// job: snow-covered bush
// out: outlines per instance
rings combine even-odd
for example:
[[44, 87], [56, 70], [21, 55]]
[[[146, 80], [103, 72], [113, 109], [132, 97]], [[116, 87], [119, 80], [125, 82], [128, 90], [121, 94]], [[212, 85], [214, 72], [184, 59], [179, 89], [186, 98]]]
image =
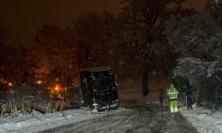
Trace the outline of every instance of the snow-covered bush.
[[222, 27], [218, 24], [217, 19], [215, 19], [212, 11], [208, 9], [208, 11], [190, 16], [180, 17], [182, 16], [173, 16], [170, 21], [168, 25], [168, 38], [169, 42], [177, 51], [182, 54], [178, 60], [178, 64], [175, 70], [176, 75], [181, 75], [185, 77], [189, 80], [193, 87], [195, 92], [197, 103], [206, 105], [215, 106], [222, 105]]
[[21, 86], [16, 88], [16, 89], [4, 92], [7, 98], [8, 99], [5, 99], [6, 102], [1, 105], [0, 106], [0, 113], [2, 117], [5, 114], [15, 115], [19, 113], [30, 113], [34, 110], [36, 110], [42, 113], [51, 113], [59, 111], [63, 111], [64, 105], [64, 101], [55, 100], [51, 99], [47, 93], [41, 93], [39, 96], [35, 90], [37, 90], [36, 89], [25, 84]]
[[30, 113], [34, 111], [32, 110], [35, 110], [42, 113], [52, 113], [60, 111], [63, 111], [64, 107], [64, 102], [60, 101], [48, 101], [44, 99], [39, 100], [41, 99], [36, 100], [32, 99], [32, 101], [24, 101], [23, 103], [19, 103], [14, 100], [10, 100], [0, 106], [0, 111], [1, 117], [5, 114], [15, 115], [19, 113]]

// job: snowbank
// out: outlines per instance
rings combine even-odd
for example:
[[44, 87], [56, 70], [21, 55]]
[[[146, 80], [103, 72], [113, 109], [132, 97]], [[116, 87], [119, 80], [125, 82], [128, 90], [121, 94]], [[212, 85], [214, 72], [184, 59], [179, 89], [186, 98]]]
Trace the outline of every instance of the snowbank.
[[194, 106], [194, 109], [190, 111], [186, 110], [186, 108], [184, 107], [180, 109], [180, 111], [193, 125], [198, 131], [198, 132], [203, 133], [222, 133], [222, 110], [218, 110], [214, 111], [201, 107]]
[[37, 112], [35, 112], [31, 114], [24, 115], [20, 114], [16, 117], [10, 116], [4, 118], [0, 118], [0, 133], [9, 133], [7, 132], [14, 133], [32, 133], [54, 128], [60, 126], [69, 124], [85, 120], [91, 119], [118, 112], [126, 110], [124, 108], [120, 108], [117, 110], [115, 110], [107, 112], [95, 113], [85, 108], [81, 108], [83, 109], [77, 109], [60, 112], [55, 113], [41, 114]]

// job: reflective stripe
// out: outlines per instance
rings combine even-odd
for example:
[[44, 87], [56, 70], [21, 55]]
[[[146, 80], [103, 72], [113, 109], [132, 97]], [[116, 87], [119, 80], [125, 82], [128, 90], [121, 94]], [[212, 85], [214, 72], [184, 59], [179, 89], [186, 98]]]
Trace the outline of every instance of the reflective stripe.
[[168, 94], [178, 94], [178, 92], [172, 92], [174, 93], [169, 92]]
[[91, 104], [94, 106], [95, 106], [99, 105], [96, 103]]
[[177, 98], [171, 98], [168, 100], [172, 101], [177, 100]]
[[169, 92], [167, 93], [170, 100], [175, 99], [175, 101], [178, 97], [178, 92], [175, 88], [171, 88], [167, 91]]
[[109, 105], [112, 107], [118, 107], [118, 104], [117, 103], [115, 104]]

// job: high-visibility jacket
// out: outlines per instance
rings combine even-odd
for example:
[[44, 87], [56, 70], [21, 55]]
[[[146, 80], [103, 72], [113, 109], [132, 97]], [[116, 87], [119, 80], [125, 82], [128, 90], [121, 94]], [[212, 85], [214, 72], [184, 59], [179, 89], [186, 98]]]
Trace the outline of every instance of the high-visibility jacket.
[[178, 97], [179, 92], [177, 90], [174, 86], [175, 85], [171, 84], [167, 94], [168, 94], [168, 96], [170, 100], [174, 100], [175, 98], [175, 101]]

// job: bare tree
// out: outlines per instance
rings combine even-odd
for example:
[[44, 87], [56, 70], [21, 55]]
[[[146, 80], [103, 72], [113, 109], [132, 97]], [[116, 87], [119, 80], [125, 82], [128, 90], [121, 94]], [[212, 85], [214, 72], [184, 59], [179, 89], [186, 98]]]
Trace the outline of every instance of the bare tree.
[[116, 60], [110, 59], [113, 58], [114, 54], [117, 54], [116, 45], [115, 47], [116, 43], [115, 35], [116, 31], [115, 25], [116, 27], [116, 20], [112, 14], [107, 12], [102, 12], [104, 13], [89, 13], [83, 14], [73, 21], [73, 30], [75, 31], [76, 35], [76, 42], [77, 46], [78, 60], [79, 68], [100, 66], [109, 65], [114, 65]]
[[142, 76], [143, 92], [144, 96], [149, 94], [149, 78], [150, 74], [157, 69], [158, 67], [160, 71], [164, 66], [168, 72], [171, 67], [172, 69], [172, 64], [174, 59], [172, 59], [173, 55], [172, 48], [168, 44], [165, 33], [165, 29], [166, 23], [171, 14], [178, 12], [178, 10], [182, 10], [181, 4], [184, 0], [125, 0], [121, 2], [123, 3], [123, 8], [120, 17], [122, 25], [122, 39], [123, 37], [122, 43], [130, 56], [140, 63], [142, 67], [143, 72]]
[[55, 25], [45, 25], [38, 33], [36, 39], [36, 44], [31, 51], [31, 53], [35, 58], [36, 62], [35, 71], [35, 77], [40, 78], [42, 78], [48, 82], [55, 80], [57, 78], [65, 82], [65, 78], [74, 71], [73, 61], [72, 50], [69, 46], [67, 39], [66, 41], [68, 35], [67, 31], [66, 31]]

